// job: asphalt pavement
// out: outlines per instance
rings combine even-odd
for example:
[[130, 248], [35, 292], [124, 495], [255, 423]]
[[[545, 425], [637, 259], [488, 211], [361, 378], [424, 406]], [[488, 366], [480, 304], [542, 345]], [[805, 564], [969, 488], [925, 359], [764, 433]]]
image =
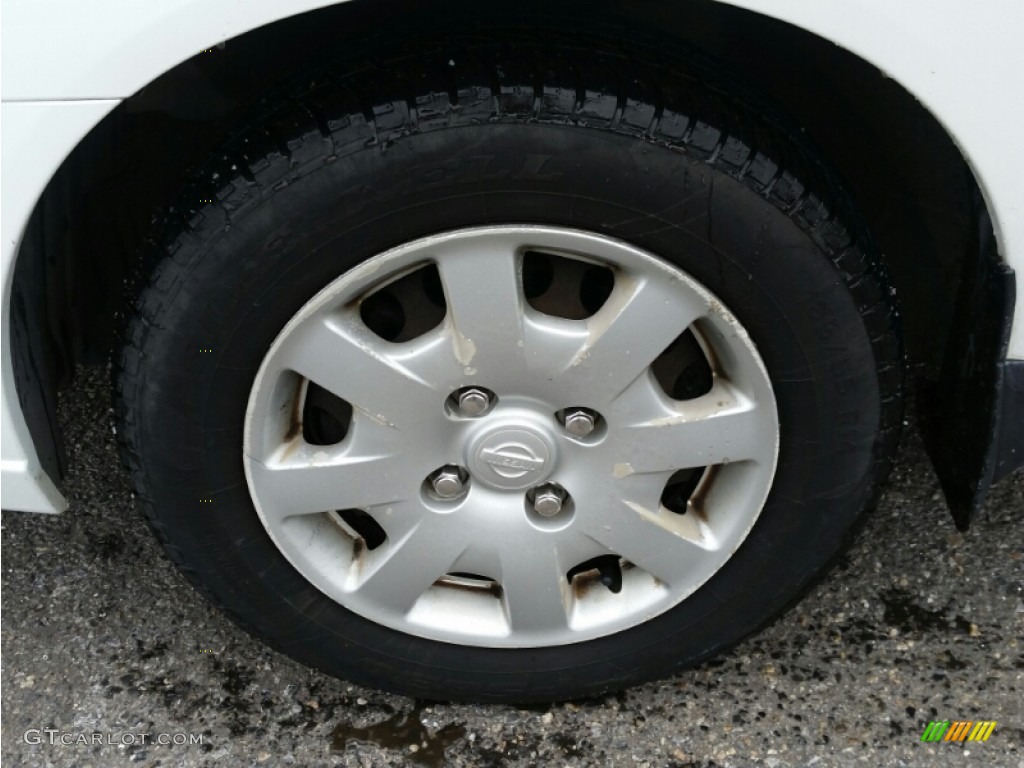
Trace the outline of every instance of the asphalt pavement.
[[[1024, 766], [1024, 473], [995, 487], [980, 518], [966, 535], [955, 531], [919, 441], [909, 429], [883, 500], [837, 567], [797, 606], [762, 633], [701, 668], [599, 700], [525, 708], [416, 701], [354, 686], [310, 670], [264, 647], [206, 604], [169, 563], [135, 509], [130, 486], [116, 456], [106, 371], [89, 369], [62, 398], [60, 413], [69, 438], [68, 512], [58, 516], [2, 513], [2, 759], [5, 766], [309, 766], [758, 766]], [[930, 721], [996, 721], [989, 741], [921, 743], [920, 736]]]

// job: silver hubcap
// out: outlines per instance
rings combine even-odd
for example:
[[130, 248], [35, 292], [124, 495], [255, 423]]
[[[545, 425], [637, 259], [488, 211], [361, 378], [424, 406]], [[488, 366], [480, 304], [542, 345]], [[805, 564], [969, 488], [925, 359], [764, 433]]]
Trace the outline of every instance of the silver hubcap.
[[[271, 347], [255, 379], [246, 414], [244, 466], [254, 505], [271, 539], [295, 568], [324, 594], [364, 617], [403, 632], [449, 642], [494, 647], [536, 647], [588, 640], [635, 626], [673, 607], [701, 586], [734, 553], [756, 521], [773, 480], [778, 448], [778, 413], [767, 373], [747, 333], [715, 297], [682, 271], [639, 249], [596, 234], [551, 227], [506, 226], [475, 228], [417, 240], [371, 259], [328, 285], [287, 324]], [[415, 318], [437, 317], [414, 331]]]

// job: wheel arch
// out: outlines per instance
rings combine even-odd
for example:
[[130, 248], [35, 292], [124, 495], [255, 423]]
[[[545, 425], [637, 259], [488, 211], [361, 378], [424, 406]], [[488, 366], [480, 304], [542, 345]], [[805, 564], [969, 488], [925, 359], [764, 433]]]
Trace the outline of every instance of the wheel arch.
[[[417, 5], [407, 0], [355, 0], [296, 15], [327, 3], [307, 1], [287, 8], [265, 1], [245, 21], [250, 31], [211, 20], [173, 46], [161, 46], [162, 61], [149, 57], [115, 88], [133, 92], [85, 136], [47, 185], [25, 229], [13, 276], [13, 293], [27, 309], [11, 321], [38, 329], [16, 337], [16, 343], [42, 345], [44, 356], [14, 356], [19, 399], [43, 465], [51, 475], [61, 472], [60, 432], [55, 419], [55, 392], [79, 364], [106, 360], [116, 313], [122, 308], [124, 283], [154, 214], [172, 203], [186, 182], [184, 171], [213, 150], [257, 101], [266, 84], [284, 80], [304, 54], [348, 47], [386, 22], [410, 17]], [[981, 280], [1000, 264], [998, 242], [986, 233], [987, 221], [999, 221], [954, 137], [933, 113], [894, 78], [820, 34], [828, 26], [814, 15], [808, 31], [760, 14], [769, 12], [801, 24], [804, 7], [753, 0], [702, 0], [679, 7], [659, 0], [604, 0], [584, 6], [588, 21], [603, 25], [626, 24], [678, 42], [726, 64], [741, 78], [795, 119], [839, 170], [882, 248], [903, 306], [908, 353], [914, 370], [924, 379], [939, 380], [951, 354], [952, 307], [961, 302], [963, 278]], [[993, 364], [1005, 356], [1013, 295], [981, 327]], [[456, 0], [444, 0], [430, 7], [431, 21], [465, 19], [468, 11]], [[861, 0], [860, 9], [878, 15], [880, 4]], [[166, 36], [175, 22], [148, 32]], [[234, 32], [240, 33], [220, 49], [215, 45]], [[42, 224], [63, 223], [56, 234]], [[127, 57], [137, 49], [114, 49]]]

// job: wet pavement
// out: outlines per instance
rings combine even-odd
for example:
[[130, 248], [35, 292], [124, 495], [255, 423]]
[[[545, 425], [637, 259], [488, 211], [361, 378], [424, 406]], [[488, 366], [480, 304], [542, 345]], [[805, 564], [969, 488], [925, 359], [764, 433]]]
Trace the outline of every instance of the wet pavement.
[[[322, 675], [265, 648], [208, 606], [170, 565], [134, 509], [130, 488], [115, 454], [105, 371], [87, 371], [62, 401], [61, 412], [69, 437], [68, 514], [50, 517], [3, 512], [2, 756], [5, 766], [329, 766], [698, 766], [963, 765], [1024, 767], [1024, 475], [1019, 474], [995, 488], [981, 517], [968, 534], [957, 534], [940, 500], [937, 482], [914, 435], [905, 438], [896, 470], [880, 505], [838, 566], [807, 598], [772, 626], [711, 663], [672, 678], [597, 700], [528, 708], [462, 705], [417, 701], [357, 687]], [[999, 723], [986, 743], [919, 742], [930, 720], [992, 720]]]

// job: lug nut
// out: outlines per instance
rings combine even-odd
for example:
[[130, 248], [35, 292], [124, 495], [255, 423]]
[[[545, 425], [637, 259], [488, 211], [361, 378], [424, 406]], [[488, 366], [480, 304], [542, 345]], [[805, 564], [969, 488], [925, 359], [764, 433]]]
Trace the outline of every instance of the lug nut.
[[581, 408], [575, 408], [566, 411], [565, 416], [564, 423], [566, 431], [570, 434], [579, 437], [585, 437], [592, 433], [596, 426], [596, 422], [595, 415], [591, 411]]
[[542, 516], [547, 517], [551, 517], [556, 515], [562, 510], [566, 496], [565, 492], [556, 486], [546, 485], [538, 488], [534, 494], [533, 507], [536, 512]]
[[464, 415], [471, 416], [478, 416], [485, 412], [489, 406], [491, 401], [489, 393], [483, 389], [473, 387], [463, 390], [458, 396], [458, 405], [459, 409]]
[[451, 499], [460, 495], [464, 489], [464, 483], [458, 467], [448, 465], [436, 471], [431, 478], [430, 482], [435, 493], [440, 497], [444, 499]]

